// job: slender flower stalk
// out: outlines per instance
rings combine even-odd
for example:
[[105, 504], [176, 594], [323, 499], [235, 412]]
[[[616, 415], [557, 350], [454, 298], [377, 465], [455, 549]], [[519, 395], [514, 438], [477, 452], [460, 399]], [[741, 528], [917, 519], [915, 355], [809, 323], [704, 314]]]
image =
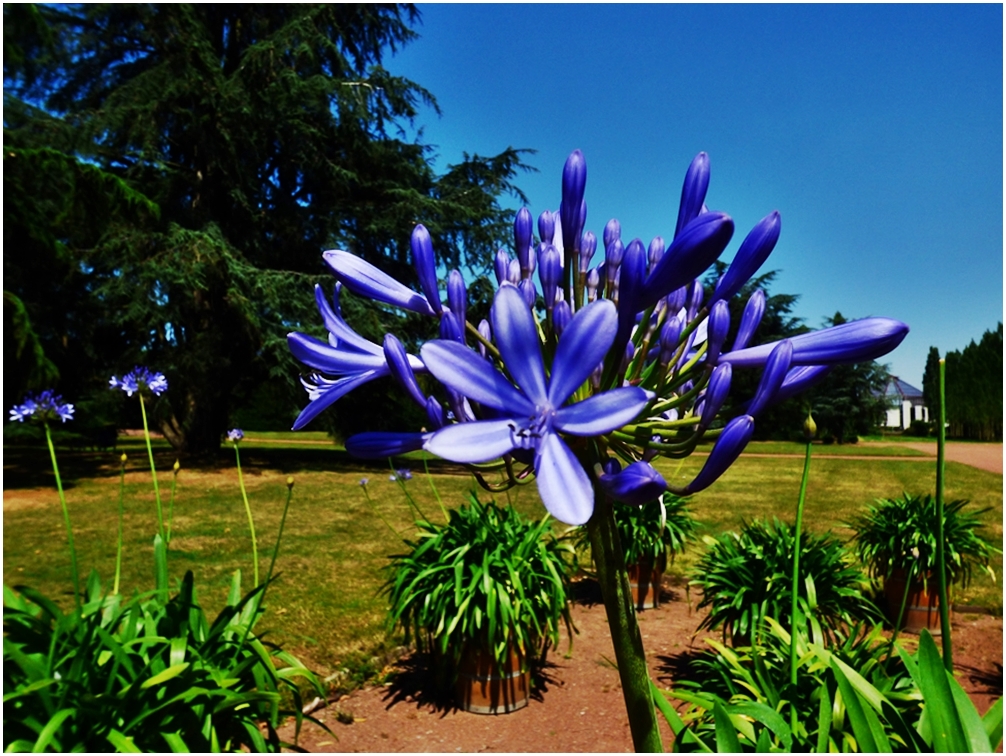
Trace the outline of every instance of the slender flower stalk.
[[946, 566], [944, 494], [946, 408], [945, 395], [945, 359], [940, 359], [939, 364], [939, 422], [937, 438], [938, 453], [937, 458], [936, 489], [937, 529], [937, 543], [936, 556], [942, 645], [944, 666], [948, 672], [953, 672], [952, 644]]
[[274, 569], [277, 560], [285, 526], [285, 523], [292, 497], [292, 493], [294, 486], [294, 479], [291, 475], [286, 478], [287, 494], [274, 550], [267, 573], [265, 583], [268, 588]]
[[240, 459], [239, 442], [243, 439], [244, 435], [240, 429], [235, 428], [228, 432], [227, 440], [231, 442], [235, 451], [237, 469], [240, 489], [248, 521], [252, 547], [253, 561], [253, 577], [255, 586], [259, 586], [259, 570], [257, 541], [254, 521], [246, 491]]
[[118, 596], [120, 582], [123, 545], [124, 494], [125, 480], [125, 472], [127, 459], [127, 455], [123, 453], [120, 458], [120, 481], [118, 515], [117, 544], [116, 563], [112, 594]]
[[51, 431], [46, 421], [44, 426], [59, 497], [63, 513], [71, 559], [72, 581], [73, 579], [75, 601], [78, 608], [80, 607], [81, 598], [78, 563], [73, 534], [69, 513], [58, 467]]
[[27, 395], [22, 405], [15, 405], [10, 411], [10, 419], [19, 422], [29, 419], [43, 426], [49, 451], [66, 530], [71, 562], [71, 570], [74, 589], [75, 604], [79, 610], [81, 603], [81, 597], [78, 562], [70, 517], [62, 484], [49, 422], [59, 419], [63, 423], [73, 418], [74, 408], [72, 404], [64, 403], [61, 396], [56, 394], [53, 390], [46, 390], [36, 395]]
[[[804, 464], [797, 505], [794, 533], [794, 546], [793, 569], [791, 587], [790, 670], [791, 695], [795, 697], [797, 688], [798, 664], [797, 639], [803, 620], [798, 604], [802, 524], [811, 459], [812, 442], [817, 429], [812, 417], [808, 414], [804, 429], [806, 443]], [[791, 728], [795, 733], [797, 725], [797, 704], [793, 700], [790, 705], [791, 719]]]
[[145, 407], [145, 395], [150, 394], [158, 396], [168, 389], [168, 382], [162, 373], [152, 371], [142, 366], [136, 366], [133, 370], [124, 375], [122, 379], [112, 376], [109, 382], [110, 387], [114, 389], [119, 388], [131, 397], [135, 392], [139, 397], [145, 440], [152, 476], [155, 498], [158, 527], [158, 534], [167, 546], [159, 487]]
[[180, 462], [176, 459], [173, 468], [173, 473], [170, 496], [169, 507], [168, 522], [166, 536], [166, 546], [170, 546], [173, 520], [173, 509], [175, 500], [177, 480], [180, 469]]
[[144, 435], [152, 477], [155, 499], [157, 520], [158, 524], [158, 533], [165, 542], [167, 544], [163, 518], [162, 507], [156, 468], [153, 453], [147, 418], [145, 410], [145, 403], [142, 394], [139, 396], [144, 431]]

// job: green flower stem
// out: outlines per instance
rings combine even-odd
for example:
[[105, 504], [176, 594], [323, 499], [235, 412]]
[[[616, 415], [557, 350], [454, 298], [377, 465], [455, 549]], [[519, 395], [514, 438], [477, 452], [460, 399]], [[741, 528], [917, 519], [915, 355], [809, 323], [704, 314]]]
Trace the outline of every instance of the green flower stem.
[[158, 533], [166, 543], [161, 502], [155, 464], [154, 460], [143, 395], [139, 394], [145, 441], [152, 474], [158, 524]]
[[905, 582], [905, 586], [900, 604], [899, 610], [892, 634], [888, 649], [884, 667], [886, 672], [892, 655], [894, 650], [896, 641], [904, 619], [908, 598], [916, 572], [917, 561], [913, 561], [910, 566]]
[[119, 504], [118, 511], [118, 524], [117, 547], [116, 564], [112, 595], [117, 595], [119, 591], [121, 568], [123, 536], [124, 494], [125, 470], [127, 458], [125, 453], [121, 454]]
[[[286, 520], [292, 497], [292, 493], [294, 482], [293, 477], [287, 477], [287, 494], [276, 543], [265, 581], [267, 589], [272, 576], [275, 564], [277, 560]], [[263, 596], [264, 598], [265, 589], [263, 589]]]
[[423, 452], [423, 457], [424, 471], [430, 486], [443, 514], [445, 523], [449, 521], [449, 515], [431, 475], [429, 471], [428, 462], [428, 456], [425, 450]]
[[599, 489], [595, 489], [594, 512], [587, 524], [592, 553], [596, 566], [613, 644], [635, 752], [663, 752], [658, 727], [645, 654], [632, 600], [623, 554], [619, 541], [611, 502]]
[[367, 502], [378, 517], [396, 537], [404, 542], [404, 540], [399, 532], [394, 528], [377, 508], [370, 495], [366, 484], [361, 483], [365, 496]]
[[79, 608], [81, 600], [78, 565], [71, 523], [63, 489], [50, 429], [48, 423], [44, 422], [44, 426], [56, 482], [58, 493], [62, 508], [66, 528], [71, 559], [72, 578], [74, 586], [75, 605]]
[[[793, 569], [791, 585], [790, 669], [791, 695], [795, 694], [797, 688], [798, 666], [797, 637], [801, 618], [799, 612], [798, 601], [802, 522], [811, 460], [812, 443], [809, 439], [806, 444], [805, 459], [798, 500], [794, 533], [794, 548]], [[797, 725], [797, 707], [794, 700], [791, 704], [791, 727], [795, 733]]]
[[234, 446], [239, 483], [241, 493], [248, 520], [252, 544], [253, 560], [253, 570], [254, 586], [259, 586], [259, 574], [257, 542], [254, 523], [252, 514], [244, 483], [238, 444], [236, 442]]
[[944, 485], [946, 412], [945, 407], [945, 360], [941, 359], [939, 363], [939, 417], [937, 441], [936, 503], [937, 511], [937, 547], [936, 551], [940, 617], [944, 667], [952, 674], [953, 670], [951, 628], [946, 573], [946, 555], [944, 527]]
[[173, 473], [169, 506], [169, 514], [167, 530], [166, 546], [170, 546], [171, 535], [173, 520], [173, 509], [175, 498], [177, 479], [180, 467], [180, 462], [176, 459], [173, 468]]

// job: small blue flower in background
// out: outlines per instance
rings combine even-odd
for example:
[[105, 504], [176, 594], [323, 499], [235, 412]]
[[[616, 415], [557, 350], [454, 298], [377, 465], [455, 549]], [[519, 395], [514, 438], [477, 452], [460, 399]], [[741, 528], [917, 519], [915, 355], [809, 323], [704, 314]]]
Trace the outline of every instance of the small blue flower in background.
[[156, 396], [161, 395], [169, 386], [163, 373], [152, 371], [142, 366], [136, 366], [133, 370], [126, 374], [120, 379], [113, 375], [109, 382], [110, 388], [123, 390], [130, 397], [135, 393], [146, 389]]
[[369, 483], [369, 479], [365, 477], [364, 477], [360, 479], [359, 484], [360, 485], [364, 487]]
[[62, 397], [49, 388], [36, 395], [28, 394], [22, 404], [14, 406], [9, 412], [11, 421], [22, 422], [26, 419], [33, 419], [42, 422], [59, 419], [63, 423], [73, 418], [74, 408], [72, 404], [64, 403]]
[[238, 428], [229, 430], [226, 437], [229, 442], [236, 443], [244, 439], [244, 434], [242, 430]]

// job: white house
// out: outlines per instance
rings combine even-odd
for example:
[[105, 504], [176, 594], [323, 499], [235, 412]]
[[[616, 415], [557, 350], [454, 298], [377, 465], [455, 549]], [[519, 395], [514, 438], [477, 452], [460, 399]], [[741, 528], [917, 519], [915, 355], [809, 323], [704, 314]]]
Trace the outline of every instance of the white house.
[[889, 400], [889, 407], [886, 413], [885, 427], [907, 429], [915, 420], [929, 421], [929, 412], [924, 403], [923, 392], [892, 375], [884, 391], [884, 396]]

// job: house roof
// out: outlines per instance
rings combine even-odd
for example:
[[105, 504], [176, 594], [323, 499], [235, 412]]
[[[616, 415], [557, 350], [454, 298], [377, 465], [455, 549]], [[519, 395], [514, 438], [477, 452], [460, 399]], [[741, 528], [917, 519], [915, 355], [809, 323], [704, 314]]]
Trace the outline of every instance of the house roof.
[[923, 392], [917, 388], [903, 381], [896, 376], [891, 376], [884, 393], [889, 397], [900, 397], [903, 399], [921, 399], [923, 396]]

